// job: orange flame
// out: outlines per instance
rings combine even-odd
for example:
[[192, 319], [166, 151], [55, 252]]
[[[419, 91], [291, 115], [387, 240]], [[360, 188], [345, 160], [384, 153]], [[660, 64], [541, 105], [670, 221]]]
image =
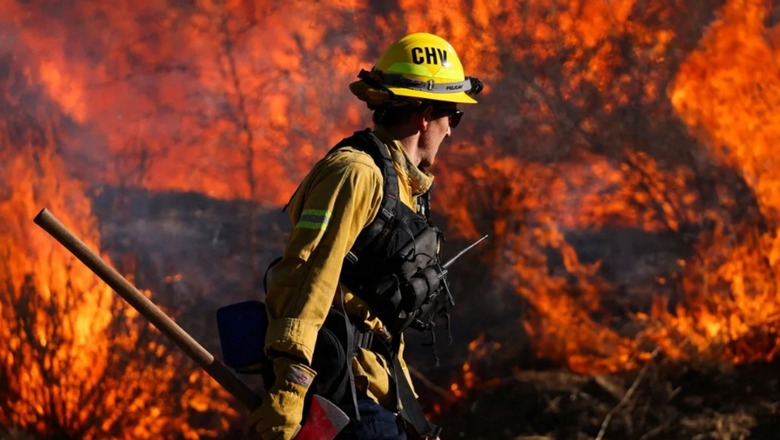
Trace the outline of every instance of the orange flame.
[[777, 275], [780, 198], [778, 170], [773, 149], [780, 139], [780, 120], [774, 110], [780, 102], [780, 67], [774, 61], [780, 52], [776, 44], [779, 26], [768, 23], [771, 12], [766, 1], [729, 1], [719, 13], [719, 17], [704, 37], [698, 50], [692, 54], [681, 68], [670, 94], [676, 110], [703, 142], [711, 147], [712, 154], [728, 166], [738, 170], [755, 196], [762, 225], [752, 228], [748, 225], [729, 225], [723, 217], [714, 217], [715, 226], [710, 236], [699, 244], [698, 254], [706, 257], [687, 265], [686, 287], [691, 297], [689, 310], [667, 318], [667, 323], [691, 334], [691, 343], [701, 351], [716, 345], [724, 357], [741, 362], [774, 358], [780, 347], [777, 330], [780, 311], [777, 300], [780, 281]]

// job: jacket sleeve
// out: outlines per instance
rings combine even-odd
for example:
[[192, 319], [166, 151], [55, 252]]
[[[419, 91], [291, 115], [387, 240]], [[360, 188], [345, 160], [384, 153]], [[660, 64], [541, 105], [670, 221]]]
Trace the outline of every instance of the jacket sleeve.
[[382, 176], [370, 157], [361, 153], [343, 152], [321, 161], [304, 181], [289, 206], [293, 227], [282, 259], [270, 272], [266, 302], [269, 319], [269, 326], [264, 349], [272, 357], [279, 354], [302, 360], [310, 365], [318, 331], [322, 325], [336, 293], [343, 260], [363, 228], [376, 216], [382, 198]]

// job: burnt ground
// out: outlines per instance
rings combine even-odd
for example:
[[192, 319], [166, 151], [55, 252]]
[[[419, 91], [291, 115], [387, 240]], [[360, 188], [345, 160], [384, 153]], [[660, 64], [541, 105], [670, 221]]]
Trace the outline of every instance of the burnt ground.
[[778, 394], [778, 363], [757, 364], [740, 366], [695, 366], [652, 362], [638, 372], [606, 376], [583, 376], [560, 370], [519, 372], [473, 390], [466, 397], [451, 404], [436, 420], [446, 428], [446, 438], [489, 439], [645, 439], [780, 439], [780, 398]]
[[[735, 366], [724, 364], [679, 364], [657, 357], [639, 371], [607, 376], [582, 376], [533, 359], [518, 325], [524, 308], [521, 299], [478, 282], [466, 290], [479, 295], [459, 301], [460, 308], [454, 315], [453, 346], [440, 345], [441, 366], [433, 369], [430, 348], [424, 346], [427, 334], [409, 336], [408, 355], [410, 364], [416, 367], [417, 389], [428, 409], [438, 402], [440, 410], [431, 416], [445, 428], [444, 439], [771, 439], [780, 438], [780, 408], [778, 362]], [[214, 315], [217, 307], [249, 299], [262, 299], [262, 275], [268, 263], [281, 251], [288, 222], [279, 207], [258, 207], [235, 201], [217, 201], [196, 193], [150, 193], [143, 190], [102, 187], [93, 191], [94, 211], [101, 224], [102, 245], [122, 272], [134, 271], [137, 286], [153, 290], [153, 299], [167, 310], [212, 353], [220, 353]], [[570, 238], [586, 260], [591, 253], [604, 259], [606, 268], [625, 278], [620, 284], [630, 285], [639, 278], [653, 279], [652, 274], [638, 266], [656, 267], [674, 259], [678, 252], [674, 243], [661, 244], [659, 237], [642, 237], [625, 230], [618, 246], [604, 248], [607, 239], [580, 236]], [[459, 368], [468, 355], [467, 343], [479, 335], [501, 342], [508, 349], [495, 351], [474, 367], [484, 379], [457, 399], [446, 388], [463, 376]], [[630, 269], [619, 265], [627, 260], [625, 250], [629, 246], [658, 247], [649, 259], [636, 260]], [[479, 279], [482, 268], [465, 258], [458, 271], [464, 279]], [[647, 299], [641, 288], [623, 289], [621, 298], [635, 305]], [[255, 253], [248, 255], [247, 234], [254, 236]]]

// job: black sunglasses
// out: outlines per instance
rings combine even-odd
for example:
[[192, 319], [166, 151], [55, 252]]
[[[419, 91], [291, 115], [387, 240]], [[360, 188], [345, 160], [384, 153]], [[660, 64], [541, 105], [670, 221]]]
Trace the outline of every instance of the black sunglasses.
[[434, 113], [439, 117], [447, 115], [449, 119], [449, 127], [453, 128], [457, 127], [462, 117], [464, 112], [462, 110], [454, 109], [439, 109]]

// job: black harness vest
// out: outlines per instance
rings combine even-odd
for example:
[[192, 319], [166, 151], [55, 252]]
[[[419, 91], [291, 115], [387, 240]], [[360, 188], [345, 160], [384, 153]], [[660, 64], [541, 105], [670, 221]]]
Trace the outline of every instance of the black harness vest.
[[341, 281], [357, 295], [367, 302], [372, 312], [376, 314], [391, 334], [399, 334], [409, 326], [424, 328], [424, 323], [417, 321], [423, 307], [431, 295], [436, 293], [442, 283], [439, 256], [439, 247], [442, 234], [427, 218], [429, 191], [418, 198], [423, 201], [418, 208], [423, 214], [414, 211], [399, 200], [398, 178], [388, 148], [368, 129], [341, 141], [330, 152], [349, 145], [371, 155], [383, 176], [383, 196], [377, 216], [359, 235], [344, 261], [341, 277]]

